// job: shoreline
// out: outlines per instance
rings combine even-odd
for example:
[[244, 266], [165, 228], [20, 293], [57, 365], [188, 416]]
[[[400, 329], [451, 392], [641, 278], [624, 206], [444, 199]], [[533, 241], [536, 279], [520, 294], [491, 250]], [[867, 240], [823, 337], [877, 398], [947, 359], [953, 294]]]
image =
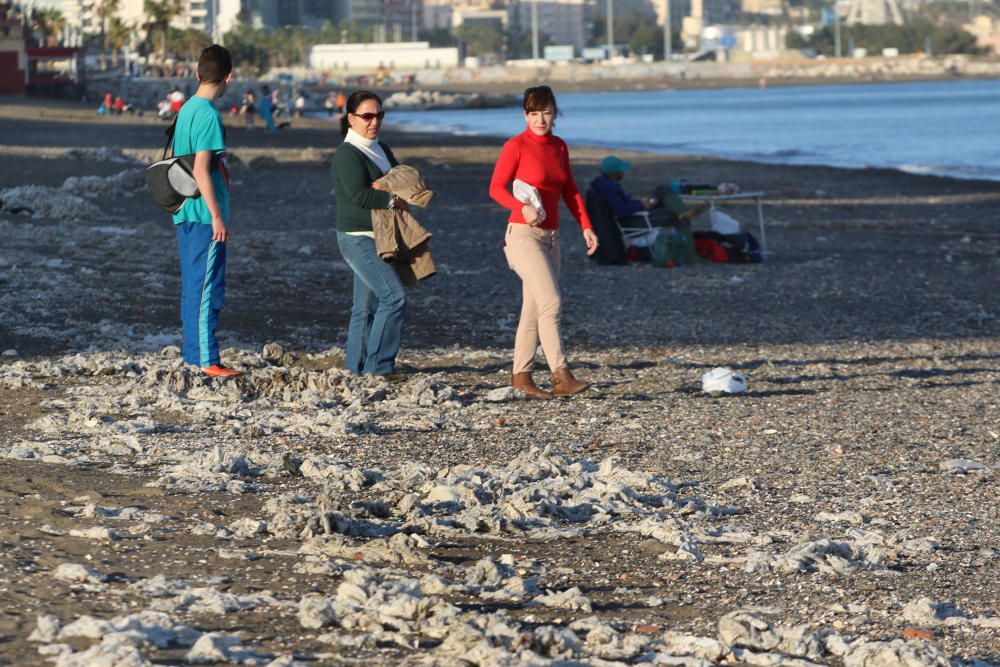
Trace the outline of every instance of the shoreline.
[[[611, 150], [621, 156], [648, 162], [659, 158], [672, 161], [730, 162], [736, 164], [756, 165], [778, 168], [829, 169], [841, 171], [875, 174], [882, 173], [921, 178], [991, 185], [1000, 184], [1000, 179], [909, 171], [901, 168], [881, 166], [853, 166], [776, 162], [714, 155], [708, 153], [662, 152], [631, 147], [623, 148], [588, 142], [571, 142], [570, 147], [593, 154], [606, 154]], [[43, 120], [80, 122], [99, 126], [108, 122], [93, 113], [90, 105], [78, 102], [8, 96], [0, 96], [0, 119], [20, 116], [14, 109], [23, 106], [38, 108], [37, 117]], [[444, 135], [450, 143], [480, 144], [485, 140], [496, 144], [498, 150], [507, 137], [500, 134], [473, 133], [443, 134], [420, 128], [405, 128], [393, 124], [389, 119], [384, 127], [388, 133], [418, 141], [436, 142]], [[302, 130], [331, 130], [331, 148], [339, 143], [339, 133], [332, 119], [308, 117], [293, 120], [293, 127]], [[162, 129], [153, 136], [161, 137], [168, 124], [149, 113], [141, 117], [127, 115], [114, 118], [113, 122], [139, 126], [153, 126]], [[7, 154], [29, 155], [35, 151], [51, 157], [58, 157], [59, 151], [50, 152], [41, 147], [7, 147], [3, 152]], [[123, 151], [142, 160], [151, 162], [160, 155], [161, 147], [153, 150]], [[231, 122], [231, 115], [223, 113], [227, 128], [243, 130], [242, 122]], [[253, 157], [266, 155], [266, 151], [253, 149], [248, 152]]]

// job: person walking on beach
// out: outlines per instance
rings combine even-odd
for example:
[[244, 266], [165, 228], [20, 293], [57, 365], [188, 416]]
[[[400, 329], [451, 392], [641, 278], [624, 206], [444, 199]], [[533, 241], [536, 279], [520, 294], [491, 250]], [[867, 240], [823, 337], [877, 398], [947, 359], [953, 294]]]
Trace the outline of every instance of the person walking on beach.
[[258, 107], [258, 111], [261, 118], [264, 122], [267, 130], [270, 132], [276, 132], [277, 130], [275, 125], [273, 113], [274, 109], [273, 104], [273, 99], [270, 91], [267, 86], [263, 86], [261, 96]]
[[[549, 86], [536, 86], [524, 91], [523, 110], [527, 126], [525, 130], [505, 143], [495, 166], [489, 189], [490, 197], [511, 211], [506, 232], [504, 250], [510, 267], [522, 279], [522, 307], [515, 340], [512, 386], [532, 398], [549, 398], [553, 396], [577, 394], [590, 386], [576, 379], [568, 367], [560, 333], [561, 299], [558, 283], [560, 264], [558, 205], [561, 197], [581, 227], [589, 256], [597, 250], [598, 243], [570, 168], [567, 144], [552, 133], [558, 109], [554, 94]], [[552, 373], [552, 392], [544, 391], [535, 385], [531, 372], [539, 340]], [[537, 190], [543, 211], [515, 196], [508, 188], [513, 181]]]
[[245, 118], [246, 128], [250, 129], [254, 128], [254, 119], [256, 112], [256, 100], [253, 90], [248, 89], [243, 95], [241, 112]]
[[197, 73], [199, 84], [196, 94], [184, 103], [177, 115], [173, 144], [173, 155], [195, 155], [193, 174], [201, 196], [187, 199], [173, 217], [177, 235], [182, 282], [181, 315], [183, 330], [183, 354], [185, 362], [200, 367], [205, 376], [230, 377], [240, 373], [222, 366], [215, 332], [224, 298], [227, 241], [229, 237], [228, 225], [230, 217], [229, 175], [225, 157], [223, 122], [214, 102], [225, 94], [231, 78], [232, 60], [230, 52], [217, 44], [203, 49], [199, 59]]
[[391, 380], [400, 379], [395, 372], [396, 357], [400, 346], [406, 306], [404, 287], [393, 265], [382, 260], [376, 251], [372, 217], [372, 209], [407, 209], [406, 202], [390, 192], [388, 186], [378, 180], [398, 163], [390, 148], [377, 139], [384, 116], [381, 97], [370, 91], [356, 91], [346, 101], [346, 113], [340, 122], [344, 141], [335, 152], [331, 168], [337, 207], [337, 240], [342, 256], [354, 273], [353, 300], [346, 345], [345, 368], [354, 375], [386, 376]]

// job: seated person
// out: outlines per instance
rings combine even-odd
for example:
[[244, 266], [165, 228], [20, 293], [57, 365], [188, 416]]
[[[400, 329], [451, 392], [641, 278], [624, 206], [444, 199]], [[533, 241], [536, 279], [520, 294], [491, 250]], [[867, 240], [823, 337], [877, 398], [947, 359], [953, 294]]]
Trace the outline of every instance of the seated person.
[[629, 219], [641, 212], [661, 208], [667, 211], [667, 220], [659, 223], [653, 222], [654, 226], [674, 226], [680, 223], [687, 223], [706, 209], [708, 204], [700, 202], [693, 207], [687, 206], [676, 192], [667, 184], [658, 186], [651, 197], [640, 199], [632, 198], [625, 191], [621, 183], [631, 163], [612, 155], [604, 158], [600, 166], [601, 174], [591, 182], [591, 186], [609, 205], [621, 224], [626, 227], [637, 226], [634, 220], [631, 225]]
[[[666, 216], [650, 216], [650, 223], [654, 226], [676, 226], [686, 236], [692, 249], [694, 245], [690, 235], [690, 227], [688, 223], [707, 208], [707, 203], [701, 201], [693, 207], [687, 206], [678, 194], [667, 184], [658, 186], [651, 197], [639, 199], [628, 196], [621, 183], [630, 166], [629, 162], [612, 155], [604, 158], [600, 166], [601, 174], [592, 181], [588, 197], [593, 193], [598, 195], [623, 228], [645, 227], [645, 222], [636, 215], [642, 212], [661, 208]], [[602, 230], [599, 225], [594, 227], [600, 238]], [[619, 254], [609, 247], [609, 251], [617, 258]], [[601, 263], [620, 263], [615, 260]], [[606, 239], [613, 243], [617, 239]], [[592, 223], [595, 217], [591, 214]], [[645, 255], [639, 252], [640, 257]]]

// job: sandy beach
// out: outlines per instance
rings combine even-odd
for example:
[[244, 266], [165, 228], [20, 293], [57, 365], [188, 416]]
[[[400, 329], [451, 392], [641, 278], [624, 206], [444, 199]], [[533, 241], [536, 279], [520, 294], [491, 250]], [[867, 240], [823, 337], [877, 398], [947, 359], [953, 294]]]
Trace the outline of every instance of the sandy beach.
[[[273, 136], [226, 117], [228, 146], [235, 157], [231, 235], [220, 335], [224, 361], [245, 372], [236, 381], [208, 380], [179, 360], [179, 281], [174, 230], [145, 193], [140, 169], [162, 151], [164, 123], [148, 117], [102, 118], [76, 105], [9, 99], [0, 108], [0, 382], [0, 663], [20, 665], [156, 664], [389, 665], [618, 664], [890, 667], [1000, 664], [1000, 406], [1000, 233], [996, 225], [1000, 184], [869, 170], [764, 165], [685, 156], [618, 153], [634, 162], [625, 185], [637, 195], [672, 177], [765, 191], [768, 259], [763, 265], [599, 266], [587, 260], [578, 229], [562, 210], [563, 332], [572, 364], [595, 387], [575, 398], [531, 403], [506, 392], [521, 287], [501, 254], [505, 214], [486, 194], [501, 139], [383, 132], [400, 161], [418, 167], [438, 194], [419, 220], [430, 230], [438, 275], [411, 290], [401, 360], [408, 379], [400, 384], [350, 377], [341, 368], [353, 277], [337, 251], [328, 161], [340, 139], [327, 122], [304, 120]], [[701, 376], [719, 365], [747, 375], [748, 393], [714, 397], [701, 391]], [[570, 146], [581, 189], [594, 177], [605, 149]], [[726, 208], [753, 229], [751, 207]]]

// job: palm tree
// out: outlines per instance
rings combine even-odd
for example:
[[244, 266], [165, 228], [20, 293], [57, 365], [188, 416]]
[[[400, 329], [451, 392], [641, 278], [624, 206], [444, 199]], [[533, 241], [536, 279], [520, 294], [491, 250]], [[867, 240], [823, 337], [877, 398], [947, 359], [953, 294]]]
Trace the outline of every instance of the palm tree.
[[100, 0], [96, 8], [95, 13], [99, 19], [102, 50], [100, 54], [100, 63], [101, 69], [104, 69], [104, 64], [105, 52], [108, 48], [110, 43], [107, 27], [109, 19], [115, 16], [119, 7], [119, 0]]
[[112, 51], [112, 68], [117, 69], [119, 62], [119, 56], [122, 48], [129, 42], [134, 31], [134, 29], [130, 24], [126, 24], [120, 17], [115, 16], [111, 18], [107, 34], [107, 40], [111, 47]]
[[60, 35], [66, 27], [66, 20], [62, 13], [58, 9], [52, 8], [36, 9], [31, 16], [31, 24], [32, 30], [40, 35], [40, 44], [43, 46], [54, 46], [58, 44]]
[[161, 59], [164, 64], [167, 58], [167, 42], [170, 22], [181, 13], [182, 7], [181, 0], [144, 0], [144, 11], [149, 18], [148, 25], [150, 31], [156, 31], [160, 33], [161, 41]]

